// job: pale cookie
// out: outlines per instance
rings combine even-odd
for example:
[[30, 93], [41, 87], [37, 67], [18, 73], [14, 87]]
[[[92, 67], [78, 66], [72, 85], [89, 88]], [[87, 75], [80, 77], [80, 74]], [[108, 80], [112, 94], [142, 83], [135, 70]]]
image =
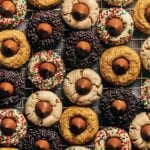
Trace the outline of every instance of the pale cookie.
[[150, 146], [148, 136], [146, 136], [148, 137], [144, 136], [143, 131], [145, 126], [148, 125], [147, 128], [148, 126], [148, 130], [144, 130], [146, 131], [145, 133], [147, 132], [148, 134], [150, 127], [150, 113], [143, 112], [139, 114], [133, 119], [133, 120], [130, 126], [129, 131], [130, 138], [135, 147], [136, 147], [141, 150], [149, 150], [150, 148]]
[[[87, 107], [81, 107], [74, 106], [70, 107], [65, 110], [64, 111], [59, 121], [60, 125], [60, 132], [62, 136], [63, 136], [65, 140], [67, 140], [70, 144], [79, 145], [86, 143], [93, 139], [93, 138], [96, 134], [98, 131], [99, 127], [98, 118], [95, 112], [91, 109]], [[79, 134], [75, 134], [71, 131], [70, 124], [71, 119], [75, 117], [79, 117], [79, 116], [85, 119], [85, 121], [87, 125], [86, 129], [80, 133]]]
[[109, 5], [114, 6], [125, 6], [130, 4], [130, 2], [131, 4], [133, 0], [105, 0]]
[[[52, 125], [58, 121], [61, 115], [62, 111], [62, 104], [58, 96], [52, 92], [50, 91], [38, 91], [32, 94], [31, 94], [27, 101], [25, 105], [25, 113], [27, 117], [27, 119], [31, 121], [34, 124], [38, 126], [41, 126], [48, 127]], [[38, 102], [42, 102], [41, 101], [49, 103], [51, 106], [51, 112], [50, 112], [44, 116], [39, 116], [41, 115], [37, 114], [36, 106]], [[45, 109], [45, 105], [44, 103], [44, 107]], [[41, 108], [43, 106], [42, 104]], [[42, 115], [42, 112], [41, 113]]]
[[95, 149], [93, 150], [107, 150], [106, 144], [109, 139], [112, 138], [116, 138], [120, 140], [121, 144], [121, 150], [131, 150], [131, 143], [128, 133], [123, 129], [115, 127], [106, 127], [108, 128], [101, 129], [97, 134], [94, 142], [95, 146]]
[[140, 53], [141, 59], [143, 66], [145, 69], [150, 71], [150, 36], [143, 44], [141, 48]]
[[147, 81], [146, 79], [141, 87], [141, 93], [140, 97], [142, 105], [143, 105], [146, 110], [150, 110], [150, 79], [147, 79]]
[[88, 150], [90, 149], [83, 146], [71, 146], [66, 149], [64, 150]]
[[[96, 101], [100, 99], [102, 93], [103, 87], [100, 76], [93, 70], [88, 68], [84, 69], [76, 69], [67, 74], [67, 76], [65, 78], [63, 86], [63, 89], [66, 96], [71, 102], [76, 104], [79, 105], [89, 105]], [[81, 81], [82, 86], [80, 90], [77, 89], [81, 87], [77, 87], [77, 82], [82, 79], [85, 79], [83, 82]], [[90, 85], [86, 85], [85, 81], [89, 82]], [[85, 85], [83, 85], [84, 83]], [[85, 94], [84, 92], [85, 90]]]
[[[0, 32], [0, 66], [3, 66], [10, 69], [17, 69], [21, 67], [26, 63], [29, 58], [31, 50], [30, 46], [28, 42], [24, 33], [18, 30], [5, 30]], [[15, 42], [18, 46], [17, 53], [11, 56], [7, 56], [9, 55], [9, 51], [7, 55], [2, 52], [2, 46], [4, 41], [6, 41], [7, 40], [11, 40]]]
[[134, 8], [133, 14], [133, 18], [136, 26], [140, 31], [146, 34], [150, 35], [150, 22], [149, 22], [147, 18], [146, 20], [145, 13], [146, 9], [150, 7], [150, 1], [148, 0], [138, 0]]
[[7, 147], [3, 148], [4, 147], [0, 148], [0, 150], [19, 150], [15, 148], [8, 148], [10, 147], [6, 148]]
[[46, 8], [53, 7], [60, 3], [60, 0], [28, 0], [29, 3], [35, 7], [42, 8]]
[[[61, 13], [64, 20], [69, 26], [75, 29], [80, 29], [78, 30], [84, 29], [88, 29], [92, 27], [95, 23], [99, 14], [99, 7], [96, 1], [97, 0], [77, 0], [79, 1], [75, 0], [63, 0], [62, 3], [62, 9]], [[77, 3], [80, 4], [82, 4], [88, 7], [88, 11], [89, 11], [86, 17], [82, 19], [76, 19], [72, 14], [73, 8]], [[81, 9], [82, 14], [84, 12], [85, 14], [85, 11]]]
[[[129, 84], [136, 80], [140, 72], [141, 66], [141, 64], [140, 59], [138, 55], [134, 50], [129, 47], [125, 46], [117, 46], [110, 48], [105, 51], [100, 59], [100, 72], [103, 78], [108, 82], [114, 85], [120, 86], [124, 86]], [[114, 61], [118, 59], [120, 60], [116, 62]], [[120, 59], [121, 57], [121, 61]]]

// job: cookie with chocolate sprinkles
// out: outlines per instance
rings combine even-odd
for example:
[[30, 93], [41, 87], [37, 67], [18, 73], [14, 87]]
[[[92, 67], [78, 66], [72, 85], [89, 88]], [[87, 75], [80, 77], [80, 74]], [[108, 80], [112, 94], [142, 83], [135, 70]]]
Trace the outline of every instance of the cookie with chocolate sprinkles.
[[38, 51], [38, 49], [50, 49], [54, 48], [61, 39], [63, 37], [64, 33], [64, 25], [61, 18], [56, 12], [49, 10], [45, 11], [41, 11], [35, 12], [29, 21], [28, 25], [27, 26], [26, 33], [31, 45], [34, 50], [34, 51]]
[[60, 138], [58, 134], [54, 131], [53, 130], [39, 127], [33, 128], [35, 127], [29, 127], [26, 136], [23, 140], [22, 144], [22, 148], [25, 150], [40, 149], [38, 148], [43, 149], [60, 150], [62, 150], [62, 143]]
[[112, 90], [107, 90], [103, 95], [100, 101], [99, 102], [99, 107], [101, 114], [101, 118], [105, 119], [104, 120], [104, 123], [109, 125], [113, 125], [121, 127], [123, 127], [134, 118], [139, 109], [138, 100], [135, 95], [134, 95], [130, 92], [132, 91], [126, 90], [123, 88], [116, 88]]
[[101, 45], [98, 39], [94, 34], [92, 30], [87, 30], [89, 31], [77, 31], [71, 32], [69, 36], [66, 40], [65, 46], [64, 55], [65, 64], [69, 66], [67, 67], [74, 68], [82, 68], [91, 67], [97, 60], [101, 53]]
[[16, 105], [21, 99], [22, 96], [23, 98], [24, 90], [24, 81], [22, 75], [17, 71], [13, 71], [4, 69], [0, 69], [0, 107], [9, 107], [13, 105]]

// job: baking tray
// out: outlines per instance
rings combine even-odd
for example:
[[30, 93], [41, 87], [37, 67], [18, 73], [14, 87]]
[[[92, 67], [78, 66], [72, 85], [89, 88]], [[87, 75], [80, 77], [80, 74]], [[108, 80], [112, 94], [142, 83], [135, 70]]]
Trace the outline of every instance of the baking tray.
[[[27, 99], [30, 95], [32, 93], [36, 91], [37, 90], [27, 78], [27, 69], [28, 61], [20, 70], [22, 74], [25, 81], [25, 85], [24, 96], [21, 101], [16, 107], [18, 109], [22, 112], [24, 112], [24, 106]], [[135, 27], [133, 37], [126, 45], [132, 48], [139, 54], [141, 46], [145, 40], [148, 36], [142, 33], [136, 28]], [[138, 97], [139, 97], [140, 91], [140, 87], [144, 81], [145, 79], [150, 78], [150, 72], [146, 71], [143, 69], [142, 69], [140, 74], [136, 81], [128, 86], [126, 86], [126, 89], [132, 90], [133, 93]], [[69, 102], [65, 96], [64, 96], [62, 88], [62, 85], [60, 85], [55, 89], [53, 90], [60, 98], [62, 101], [63, 105], [63, 109], [73, 105], [73, 104]], [[18, 29], [24, 32], [28, 21], [29, 19], [32, 15], [35, 10], [30, 6], [28, 5], [27, 15], [26, 16], [25, 21], [16, 29]], [[64, 39], [62, 39], [58, 45], [54, 50], [56, 52], [61, 56], [64, 48], [65, 37]], [[104, 2], [104, 0], [97, 0], [98, 3], [101, 9], [102, 10], [108, 8], [112, 8]], [[132, 15], [134, 6], [136, 2], [136, 0], [133, 0], [133, 3], [124, 8]], [[112, 89], [115, 87], [110, 85], [103, 80], [103, 91], [107, 90], [108, 89]], [[98, 105], [98, 103], [97, 102], [90, 106], [92, 108], [99, 114]], [[93, 69], [97, 72], [99, 73], [99, 64], [98, 62], [91, 68]], [[103, 51], [112, 46], [105, 45], [105, 44], [101, 42], [102, 44], [102, 53]], [[53, 125], [55, 126], [50, 127], [59, 133], [59, 128], [58, 124]], [[63, 149], [64, 149], [68, 146], [69, 146], [67, 142], [62, 139], [63, 143]], [[57, 11], [55, 12], [60, 13], [60, 11], [61, 5], [60, 5], [52, 10]], [[92, 150], [93, 148], [93, 143], [91, 142], [85, 145], [91, 149]], [[20, 142], [19, 149], [20, 150], [22, 150], [22, 147]], [[103, 127], [100, 120], [100, 128], [104, 128]], [[30, 127], [30, 122], [29, 125]]]

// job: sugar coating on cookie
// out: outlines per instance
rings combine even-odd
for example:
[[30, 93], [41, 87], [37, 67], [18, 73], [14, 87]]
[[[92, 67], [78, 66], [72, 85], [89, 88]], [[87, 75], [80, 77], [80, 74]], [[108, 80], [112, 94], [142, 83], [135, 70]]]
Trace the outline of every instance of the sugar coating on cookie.
[[100, 59], [100, 72], [103, 78], [108, 82], [114, 85], [119, 86], [124, 86], [130, 84], [136, 80], [140, 72], [141, 67], [141, 63], [139, 55], [132, 49], [130, 47], [126, 46], [116, 46], [106, 50], [102, 55]]
[[5, 118], [13, 118], [15, 120], [16, 124], [16, 128], [14, 132], [10, 135], [8, 136], [4, 134], [3, 133], [1, 129], [0, 132], [0, 140], [1, 138], [0, 144], [3, 145], [14, 145], [12, 146], [18, 145], [18, 144], [22, 138], [26, 135], [27, 129], [27, 124], [26, 120], [21, 112], [17, 111], [19, 110], [13, 109], [1, 109], [0, 112], [0, 124], [2, 124], [2, 120]]
[[[101, 40], [105, 42], [106, 44], [113, 45], [120, 45], [125, 43], [129, 41], [128, 40], [132, 38], [134, 27], [134, 25], [133, 20], [131, 16], [125, 9], [121, 8], [119, 8], [115, 7], [115, 8], [106, 9], [101, 12], [98, 18], [97, 23], [97, 31]], [[114, 19], [112, 18], [116, 18], [118, 19], [122, 22], [123, 26], [123, 31], [121, 33], [114, 36], [115, 35], [111, 35], [108, 29], [107, 24], [109, 20]], [[110, 30], [115, 30], [115, 25], [118, 30], [119, 28], [117, 24], [113, 22], [111, 27]]]
[[[97, 2], [95, 1], [97, 0], [80, 0], [78, 1], [74, 0], [64, 0], [62, 3], [62, 8], [61, 13], [64, 20], [71, 28], [82, 30], [80, 29], [88, 29], [92, 27], [96, 22], [97, 18], [99, 14], [99, 7]], [[76, 7], [77, 6], [79, 7]], [[73, 15], [74, 14], [76, 15]]]
[[64, 150], [88, 150], [90, 149], [83, 146], [71, 146], [66, 149]]
[[146, 39], [143, 44], [140, 50], [141, 61], [142, 61], [143, 66], [146, 70], [150, 70], [150, 37]]
[[[29, 127], [26, 135], [24, 139], [23, 138], [22, 147], [25, 150], [31, 150], [36, 147], [36, 146], [37, 141], [43, 140], [48, 142], [50, 149], [61, 150], [62, 150], [62, 143], [61, 139], [58, 134], [58, 133], [52, 130], [53, 129], [38, 127]], [[43, 148], [44, 150], [45, 147], [48, 148], [47, 144], [41, 142], [41, 148]]]
[[40, 8], [50, 8], [55, 6], [60, 3], [60, 0], [45, 0], [47, 1], [43, 0], [29, 0], [27, 1], [35, 7]]
[[131, 150], [131, 143], [128, 133], [123, 129], [115, 127], [106, 127], [108, 128], [104, 128], [102, 129], [98, 132], [94, 141], [94, 144], [95, 150], [99, 150], [101, 149], [105, 150], [106, 148], [106, 144], [108, 140], [112, 138], [116, 138], [121, 141], [121, 149], [127, 150]]
[[150, 5], [150, 1], [148, 0], [143, 0], [145, 1], [141, 0], [138, 0], [136, 4], [135, 5], [133, 13], [133, 17], [136, 27], [142, 32], [146, 34], [150, 35], [150, 25], [149, 16], [148, 13], [149, 15], [148, 11], [146, 15], [146, 11], [148, 7], [149, 9]]
[[[63, 20], [62, 20], [60, 15], [57, 13], [51, 10], [45, 10], [41, 11], [36, 11], [33, 15], [29, 21], [27, 25], [26, 32], [28, 39], [33, 49], [33, 51], [37, 51], [45, 49], [47, 50], [53, 48], [55, 48], [62, 38], [64, 34], [64, 28]], [[43, 26], [39, 28], [39, 24], [40, 26], [42, 22]], [[48, 35], [47, 33], [48, 31]]]
[[[60, 132], [62, 136], [63, 136], [65, 140], [67, 140], [70, 144], [79, 145], [89, 142], [96, 134], [98, 130], [99, 126], [98, 119], [96, 113], [91, 109], [87, 107], [83, 107], [71, 106], [73, 107], [69, 107], [65, 110], [64, 111], [59, 121], [60, 127]], [[84, 120], [87, 125], [85, 129], [84, 127], [84, 131], [83, 131], [78, 134], [74, 134], [71, 129], [71, 126], [70, 121], [75, 117], [79, 117], [79, 116], [84, 119]], [[75, 122], [77, 124], [81, 122]]]
[[103, 95], [100, 101], [99, 102], [99, 110], [101, 111], [101, 115], [105, 123], [105, 124], [110, 125], [114, 125], [123, 127], [126, 123], [131, 121], [135, 116], [137, 112], [139, 109], [138, 102], [138, 98], [128, 90], [126, 90], [123, 88], [116, 88], [112, 90], [107, 90]]
[[[7, 28], [13, 28], [17, 26], [24, 21], [25, 16], [27, 11], [27, 4], [26, 0], [11, 0], [11, 1], [15, 6], [16, 9], [14, 15], [13, 13], [12, 17], [7, 17], [2, 15], [2, 12], [0, 15], [0, 30]], [[2, 6], [3, 2], [2, 0], [0, 3], [0, 7]], [[3, 10], [3, 8], [0, 9]]]
[[[50, 50], [46, 51], [41, 51], [37, 53], [34, 54], [31, 58], [28, 65], [28, 77], [37, 88], [42, 89], [46, 89], [46, 90], [54, 88], [56, 86], [63, 81], [64, 74], [65, 72], [63, 60], [61, 58], [57, 53]], [[56, 69], [55, 74], [47, 78], [43, 78], [40, 73], [40, 69], [39, 69], [41, 64], [45, 62], [50, 63], [54, 65]]]
[[146, 79], [141, 87], [141, 95], [140, 96], [141, 102], [145, 109], [148, 110], [150, 109], [150, 79], [147, 79], [147, 81]]
[[[71, 102], [76, 104], [79, 105], [89, 105], [93, 103], [98, 100], [101, 96], [103, 88], [103, 85], [102, 85], [100, 76], [94, 71], [91, 69], [87, 68], [85, 69], [76, 69], [68, 73], [64, 80], [63, 89], [66, 96]], [[81, 80], [81, 89], [79, 84], [79, 87], [76, 87], [79, 80]], [[86, 82], [90, 82], [91, 83], [91, 87], [89, 87], [90, 85]], [[76, 88], [80, 88], [79, 90]], [[88, 90], [87, 92], [85, 91]], [[91, 89], [88, 89], [89, 88]]]
[[143, 112], [139, 114], [133, 119], [133, 120], [130, 126], [129, 131], [129, 135], [132, 142], [134, 146], [138, 148], [138, 149], [145, 150], [143, 149], [148, 150], [150, 148], [149, 141], [150, 121], [150, 114], [149, 112], [145, 113], [147, 112]]
[[105, 3], [106, 1], [109, 5], [116, 6], [125, 6], [133, 2], [131, 1], [133, 0], [105, 0]]
[[68, 38], [66, 39], [64, 53], [64, 58], [66, 66], [73, 68], [84, 68], [92, 66], [98, 59], [101, 53], [101, 45], [97, 36], [95, 36], [92, 30], [88, 30], [90, 31], [81, 31], [71, 32]]
[[[48, 91], [41, 90], [43, 91], [38, 91], [30, 95], [25, 105], [25, 113], [27, 117], [27, 119], [31, 121], [33, 123], [38, 126], [41, 126], [48, 127], [52, 125], [59, 120], [60, 117], [62, 112], [62, 104], [59, 98], [55, 93]], [[51, 108], [48, 107], [47, 104], [43, 103], [39, 104], [42, 105], [38, 107], [38, 110], [36, 107], [39, 102], [47, 102], [50, 106]], [[50, 108], [52, 110], [49, 112]]]
[[[18, 30], [12, 29], [14, 30], [5, 30], [0, 32], [0, 66], [2, 66], [9, 69], [17, 69], [21, 67], [26, 63], [30, 56], [31, 49], [27, 39], [24, 33]], [[11, 46], [8, 43], [8, 48], [4, 49], [4, 44], [7, 40], [9, 41], [13, 41], [10, 43], [16, 43], [17, 50], [16, 51], [13, 55], [10, 55], [11, 52], [9, 47]], [[11, 47], [14, 48], [14, 46]], [[6, 52], [3, 52], [4, 51]]]
[[[24, 93], [24, 81], [22, 75], [17, 71], [13, 71], [4, 69], [0, 69], [0, 77], [1, 75], [0, 82], [0, 106], [3, 107], [9, 107], [13, 105], [15, 105], [20, 102], [22, 97], [23, 97]], [[13, 86], [13, 90], [12, 94], [10, 94], [11, 86], [10, 88], [9, 84]]]

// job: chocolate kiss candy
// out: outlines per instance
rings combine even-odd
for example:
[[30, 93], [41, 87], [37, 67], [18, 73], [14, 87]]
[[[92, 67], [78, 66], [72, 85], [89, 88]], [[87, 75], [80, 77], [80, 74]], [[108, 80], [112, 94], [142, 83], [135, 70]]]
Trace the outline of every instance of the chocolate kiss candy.
[[125, 74], [129, 68], [129, 63], [125, 58], [121, 57], [116, 59], [113, 61], [112, 67], [114, 72], [119, 75]]
[[16, 123], [14, 119], [10, 118], [4, 118], [1, 123], [1, 129], [4, 135], [5, 134], [7, 136], [12, 135], [16, 128]]
[[89, 13], [89, 9], [87, 5], [82, 3], [77, 3], [73, 6], [72, 13], [72, 14], [75, 19], [80, 21], [86, 19], [84, 18], [88, 17]]
[[40, 70], [40, 74], [44, 79], [49, 78], [53, 76], [54, 76], [54, 75], [56, 72], [56, 66], [53, 64], [48, 62], [44, 62], [43, 64], [42, 62], [39, 68]]
[[0, 4], [0, 8], [1, 14], [5, 17], [10, 17], [15, 14], [16, 8], [13, 2], [7, 0], [5, 1]]
[[37, 26], [37, 30], [38, 34], [41, 38], [48, 38], [52, 33], [53, 32], [52, 25], [51, 25], [47, 23], [41, 23]]
[[148, 124], [144, 126], [141, 128], [141, 135], [144, 140], [148, 142], [150, 142], [150, 124]]
[[90, 53], [92, 49], [90, 43], [86, 41], [81, 41], [77, 43], [76, 48], [77, 55], [80, 57], [85, 57]]
[[72, 118], [70, 122], [71, 130], [74, 134], [80, 134], [81, 133], [86, 129], [87, 125], [85, 120], [81, 117], [75, 117], [73, 118]]
[[50, 150], [50, 145], [47, 140], [39, 140], [35, 142], [35, 149], [38, 150]]
[[36, 114], [40, 117], [43, 118], [44, 118], [48, 116], [48, 114], [49, 116], [52, 111], [52, 107], [50, 103], [46, 101], [40, 101], [36, 104], [35, 109]]
[[119, 114], [119, 115], [124, 113], [126, 111], [127, 107], [127, 105], [125, 101], [121, 100], [114, 100], [112, 103], [112, 111], [113, 109], [114, 113]]
[[90, 80], [86, 78], [82, 78], [78, 80], [75, 84], [75, 88], [78, 94], [79, 93], [80, 95], [84, 95], [88, 93], [89, 93], [92, 87], [92, 84]]
[[122, 150], [122, 146], [121, 141], [119, 138], [115, 137], [112, 137], [108, 139], [106, 143], [106, 150]]
[[110, 34], [110, 35], [114, 36], [118, 36], [123, 32], [124, 28], [123, 24], [121, 20], [116, 18], [113, 18], [108, 21], [106, 26], [107, 26], [108, 31]]
[[15, 55], [18, 51], [18, 44], [13, 40], [7, 40], [3, 42], [2, 45], [2, 50], [1, 50], [3, 55], [7, 56], [5, 57], [10, 57]]

